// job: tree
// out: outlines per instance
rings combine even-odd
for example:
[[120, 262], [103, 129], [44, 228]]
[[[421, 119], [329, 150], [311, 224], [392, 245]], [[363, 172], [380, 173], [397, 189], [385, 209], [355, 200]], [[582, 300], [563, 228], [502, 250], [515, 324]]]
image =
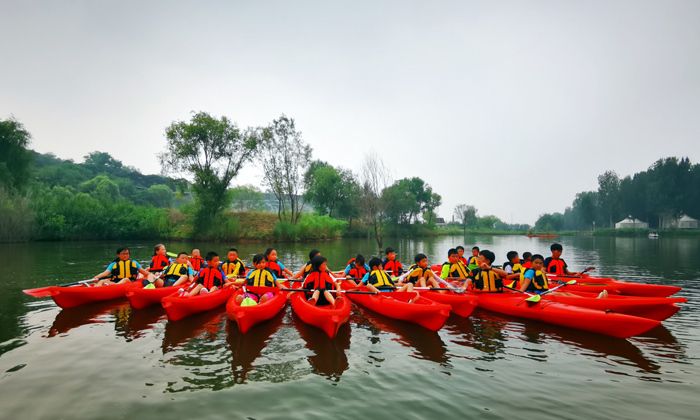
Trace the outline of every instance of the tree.
[[552, 214], [546, 213], [541, 215], [536, 222], [535, 227], [536, 230], [545, 232], [550, 231], [558, 231], [562, 229], [564, 219], [564, 215], [560, 213], [554, 213]]
[[168, 186], [160, 184], [162, 185], [154, 185], [150, 187], [146, 190], [146, 198], [147, 204], [153, 205], [154, 207], [161, 208], [168, 208], [172, 207], [173, 202], [174, 198], [174, 194], [172, 190]]
[[264, 145], [261, 149], [259, 162], [263, 170], [263, 184], [269, 187], [279, 202], [278, 217], [280, 221], [286, 221], [296, 224], [299, 220], [304, 203], [300, 201], [304, 187], [304, 176], [311, 160], [311, 148], [303, 140], [300, 132], [296, 130], [294, 119], [283, 116], [273, 121], [264, 131]]
[[424, 218], [429, 226], [436, 215], [436, 211], [442, 204], [442, 197], [436, 193], [432, 193], [432, 190], [430, 190], [430, 198], [427, 202], [425, 206], [425, 211], [426, 209], [425, 215], [427, 215], [427, 220], [424, 215]]
[[263, 194], [257, 187], [250, 185], [245, 185], [241, 186], [237, 186], [231, 190], [234, 211], [262, 211], [263, 207]]
[[120, 191], [119, 186], [105, 175], [99, 175], [94, 178], [81, 184], [80, 185], [80, 191], [89, 195], [90, 197], [98, 199], [101, 203], [114, 203], [119, 201], [122, 197]]
[[316, 167], [314, 171], [313, 163], [304, 179], [307, 179], [305, 199], [312, 203], [320, 215], [328, 215], [332, 217], [334, 209], [340, 200], [344, 199], [343, 180], [338, 170], [331, 166]]
[[603, 213], [608, 219], [609, 227], [613, 227], [613, 217], [617, 215], [617, 211], [620, 189], [620, 179], [615, 171], [607, 171], [598, 177], [598, 182], [599, 186], [598, 191], [598, 203]]
[[215, 215], [228, 205], [230, 196], [227, 192], [232, 179], [236, 177], [242, 168], [257, 152], [260, 141], [259, 131], [249, 128], [244, 132], [234, 123], [224, 116], [218, 119], [204, 112], [195, 113], [190, 122], [180, 121], [172, 123], [166, 130], [166, 138], [170, 141], [164, 152], [159, 155], [164, 173], [174, 172], [188, 175], [195, 179], [192, 188], [195, 194], [196, 205], [195, 229], [199, 230], [208, 227]]
[[577, 194], [573, 204], [574, 208], [578, 210], [578, 215], [580, 220], [580, 224], [586, 229], [590, 228], [596, 217], [596, 211], [598, 198], [598, 194], [595, 192], [583, 192]]
[[12, 116], [6, 120], [0, 120], [0, 186], [4, 186], [12, 190], [20, 190], [27, 184], [29, 179], [33, 161], [33, 154], [27, 150], [31, 136], [29, 132], [25, 130], [24, 126]]
[[391, 183], [391, 177], [389, 171], [381, 158], [375, 153], [370, 153], [365, 155], [360, 171], [359, 179], [361, 187], [360, 198], [358, 201], [359, 210], [373, 230], [374, 236], [380, 252], [383, 250], [383, 224], [386, 217], [387, 210], [390, 204], [384, 193]]
[[478, 218], [477, 225], [479, 228], [491, 230], [495, 228], [497, 224], [503, 224], [503, 222], [497, 217], [492, 215], [489, 215]]
[[477, 213], [477, 209], [473, 206], [464, 204], [460, 204], [454, 207], [454, 212], [455, 218], [459, 220], [463, 226], [465, 236], [466, 234], [467, 225], [471, 227], [476, 225], [478, 221]]

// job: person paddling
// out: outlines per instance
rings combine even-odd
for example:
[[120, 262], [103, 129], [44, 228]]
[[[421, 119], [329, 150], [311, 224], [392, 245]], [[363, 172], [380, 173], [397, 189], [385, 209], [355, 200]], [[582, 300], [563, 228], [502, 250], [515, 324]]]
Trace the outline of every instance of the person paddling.
[[492, 267], [492, 264], [495, 259], [495, 254], [488, 250], [483, 250], [479, 252], [478, 263], [478, 268], [471, 270], [469, 275], [471, 282], [472, 290], [483, 292], [501, 292], [503, 288], [503, 283], [502, 278], [508, 275], [504, 270]]
[[[267, 269], [268, 262], [263, 254], [256, 254], [253, 258], [253, 264], [256, 270], [251, 270], [245, 279], [236, 281], [234, 284], [238, 286], [276, 287], [282, 289], [286, 288], [281, 283], [283, 279], [278, 279], [276, 275], [271, 271]], [[273, 293], [269, 292], [262, 294], [258, 294], [247, 291], [243, 294], [239, 294], [236, 298], [236, 303], [240, 303], [246, 298], [250, 298], [259, 305], [274, 297]]]
[[[548, 281], [546, 273], [546, 270], [543, 269], [545, 260], [542, 255], [536, 254], [532, 256], [532, 268], [526, 269], [524, 273], [521, 276], [520, 285], [519, 289], [521, 292], [534, 293], [540, 294], [549, 290]], [[569, 296], [578, 296], [574, 294], [563, 292], [553, 292], [548, 293], [552, 295]], [[607, 298], [608, 294], [607, 290], [603, 290], [598, 296], [598, 298]]]
[[195, 282], [196, 284], [189, 294], [191, 296], [213, 292], [222, 288], [228, 283], [226, 275], [219, 266], [220, 261], [219, 256], [216, 252], [210, 252], [206, 254], [206, 260], [207, 266], [203, 268], [197, 273]]
[[354, 286], [356, 286], [359, 284], [354, 280], [361, 279], [370, 271], [370, 267], [365, 263], [365, 257], [361, 254], [357, 254], [355, 258], [351, 259], [348, 264], [344, 271], [347, 281]]
[[230, 277], [245, 276], [246, 270], [245, 266], [243, 262], [238, 256], [238, 252], [236, 248], [230, 248], [227, 253], [227, 259], [221, 263], [220, 267], [225, 274]]
[[280, 262], [277, 258], [277, 251], [273, 248], [268, 248], [265, 252], [265, 257], [267, 260], [267, 269], [274, 273], [276, 277], [280, 278], [293, 277], [295, 273], [293, 273]]
[[469, 273], [467, 268], [459, 259], [457, 250], [453, 248], [448, 251], [448, 261], [443, 264], [440, 276], [443, 279], [462, 280], [466, 280], [465, 287], [469, 286], [471, 280], [468, 279]]
[[[382, 260], [376, 257], [372, 257], [368, 263], [371, 271], [365, 274], [361, 281], [369, 290], [376, 293], [383, 292], [392, 292], [396, 291], [403, 292], [413, 292], [413, 283], [405, 283], [402, 287], [398, 288], [387, 273], [382, 269]], [[416, 296], [411, 299], [409, 303], [414, 303], [420, 296], [416, 291]]]
[[170, 260], [166, 255], [166, 247], [162, 244], [157, 244], [154, 248], [154, 253], [149, 265], [149, 269], [148, 270], [152, 273], [161, 273], [165, 267], [171, 264]]
[[154, 278], [153, 274], [142, 268], [140, 264], [130, 258], [130, 250], [126, 247], [121, 247], [116, 250], [117, 258], [111, 263], [110, 263], [105, 271], [95, 276], [93, 280], [98, 280], [94, 287], [106, 285], [122, 284], [123, 283], [136, 281], [139, 272], [152, 283]]
[[304, 279], [310, 272], [312, 268], [312, 261], [314, 257], [322, 254], [316, 249], [312, 249], [309, 253], [309, 261], [291, 278], [296, 279]]
[[544, 266], [548, 274], [559, 275], [557, 276], [568, 275], [580, 275], [580, 272], [569, 272], [568, 267], [565, 261], [561, 258], [560, 258], [563, 252], [563, 248], [561, 244], [555, 243], [550, 246], [551, 253], [552, 251], [552, 256], [544, 260]]
[[439, 288], [440, 286], [437, 277], [429, 267], [427, 257], [425, 254], [419, 253], [414, 257], [415, 264], [410, 266], [406, 277], [404, 283], [410, 283], [418, 287], [425, 287], [429, 286], [435, 288]]
[[155, 280], [154, 285], [156, 288], [178, 286], [192, 281], [195, 273], [188, 264], [188, 254], [185, 252], [180, 252], [177, 256], [176, 261], [163, 269], [161, 277]]
[[[312, 267], [303, 284], [303, 289], [313, 289], [313, 292], [305, 292], [309, 303], [315, 305], [330, 305], [335, 307], [338, 299], [342, 299], [340, 283], [336, 283], [327, 268], [327, 258], [317, 254], [312, 260]], [[335, 299], [330, 290], [335, 288], [338, 294]]]
[[388, 246], [385, 251], [386, 258], [383, 262], [383, 269], [387, 272], [395, 276], [400, 276], [404, 271], [401, 262], [396, 259], [396, 253], [394, 249]]

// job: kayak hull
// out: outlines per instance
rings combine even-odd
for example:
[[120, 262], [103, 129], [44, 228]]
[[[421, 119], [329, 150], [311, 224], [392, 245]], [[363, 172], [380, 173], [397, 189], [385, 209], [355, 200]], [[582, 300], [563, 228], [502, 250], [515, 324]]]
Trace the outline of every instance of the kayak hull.
[[528, 297], [522, 294], [510, 293], [477, 293], [479, 297], [479, 307], [496, 312], [518, 317], [617, 337], [626, 338], [641, 334], [661, 324], [660, 321], [629, 315], [611, 312], [600, 311], [543, 299], [531, 305], [524, 300]]
[[272, 298], [261, 304], [252, 306], [242, 306], [235, 302], [236, 297], [243, 294], [243, 290], [238, 290], [228, 301], [226, 307], [227, 315], [229, 319], [236, 322], [241, 333], [245, 333], [255, 325], [272, 318], [276, 315], [286, 306], [287, 300], [287, 293], [281, 291], [274, 294]]
[[620, 281], [612, 278], [603, 278], [588, 276], [558, 276], [548, 275], [549, 280], [557, 280], [566, 281], [574, 279], [579, 283], [573, 286], [585, 287], [586, 286], [595, 286], [616, 289], [621, 295], [648, 297], [669, 297], [681, 290], [681, 287]]
[[597, 299], [597, 294], [593, 293], [574, 293], [578, 296], [565, 296], [550, 294], [542, 296], [543, 299], [591, 309], [614, 312], [662, 321], [672, 316], [682, 308], [676, 304], [688, 302], [685, 298], [657, 297], [647, 297], [616, 295], [610, 295], [606, 298], [601, 299]]
[[234, 289], [227, 287], [222, 289], [202, 295], [198, 295], [187, 298], [183, 298], [176, 295], [171, 295], [162, 299], [161, 304], [165, 309], [170, 321], [177, 321], [193, 314], [210, 310], [222, 305], [234, 294]]
[[339, 329], [342, 325], [348, 322], [351, 310], [351, 305], [347, 298], [336, 298], [336, 307], [334, 308], [329, 305], [319, 306], [309, 304], [303, 293], [295, 293], [291, 298], [292, 306], [295, 312], [301, 319], [305, 323], [321, 329], [332, 339], [336, 336]]
[[136, 284], [140, 287], [140, 283], [125, 283], [121, 284], [96, 287], [92, 286], [88, 287], [81, 286], [65, 287], [61, 287], [55, 286], [50, 288], [50, 295], [58, 306], [62, 308], [69, 308], [85, 304], [110, 300], [120, 298], [125, 296], [126, 292]]
[[457, 293], [449, 291], [441, 291], [419, 290], [420, 295], [435, 302], [451, 306], [451, 312], [462, 317], [469, 317], [477, 306], [479, 297], [471, 293]]
[[149, 306], [160, 304], [163, 298], [178, 292], [179, 288], [173, 287], [166, 287], [151, 289], [147, 289], [136, 287], [126, 290], [126, 296], [134, 309], [142, 309]]

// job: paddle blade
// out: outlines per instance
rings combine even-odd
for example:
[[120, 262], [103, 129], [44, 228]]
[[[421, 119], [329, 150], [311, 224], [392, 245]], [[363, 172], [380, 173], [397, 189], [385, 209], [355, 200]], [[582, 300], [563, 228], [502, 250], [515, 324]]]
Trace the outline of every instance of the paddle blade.
[[505, 286], [507, 287], [510, 288], [513, 288], [515, 283], [514, 281], [509, 284]]
[[538, 294], [527, 298], [525, 301], [535, 303], [539, 302], [541, 300], [541, 296]]
[[52, 292], [54, 286], [48, 286], [50, 287], [46, 287], [31, 289], [27, 289], [23, 290], [23, 294], [24, 293], [37, 298], [42, 297], [51, 296]]

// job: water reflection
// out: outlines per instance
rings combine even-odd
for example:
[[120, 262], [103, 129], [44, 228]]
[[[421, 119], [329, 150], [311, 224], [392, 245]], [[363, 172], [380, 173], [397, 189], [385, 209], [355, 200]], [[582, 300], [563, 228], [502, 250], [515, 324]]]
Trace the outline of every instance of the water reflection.
[[66, 309], [62, 309], [57, 315], [48, 333], [48, 337], [54, 337], [60, 334], [66, 333], [72, 329], [88, 324], [110, 322], [110, 319], [106, 316], [111, 314], [118, 320], [126, 317], [129, 309], [128, 301], [125, 298], [92, 304], [88, 304]]
[[293, 316], [293, 324], [299, 333], [300, 337], [306, 342], [306, 347], [315, 354], [308, 357], [308, 361], [314, 369], [315, 373], [327, 377], [335, 382], [338, 382], [343, 372], [347, 370], [349, 366], [346, 351], [350, 348], [351, 329], [349, 324], [342, 325], [334, 339], [330, 339], [324, 331], [318, 328], [309, 325], [305, 323], [295, 314]]
[[505, 347], [505, 336], [502, 332], [508, 322], [497, 317], [492, 317], [490, 313], [476, 308], [471, 317], [467, 318], [451, 316], [443, 329], [448, 335], [456, 337], [451, 342], [458, 345], [473, 348], [485, 354], [480, 357], [480, 359], [490, 361], [503, 358], [502, 354]]
[[193, 338], [197, 337], [206, 331], [210, 339], [215, 339], [220, 329], [221, 320], [227, 315], [218, 309], [213, 310], [196, 314], [175, 322], [168, 321], [165, 330], [162, 347], [163, 354], [164, 354], [184, 346]]
[[124, 320], [119, 319], [115, 326], [118, 335], [123, 337], [128, 341], [144, 337], [157, 325], [167, 320], [167, 316], [164, 309], [159, 306], [151, 306], [140, 309], [135, 309], [131, 308], [128, 317]]
[[262, 355], [263, 350], [267, 345], [273, 335], [278, 332], [282, 325], [284, 315], [284, 311], [282, 311], [271, 319], [256, 325], [244, 334], [240, 332], [237, 324], [232, 321], [227, 321], [227, 341], [230, 347], [232, 356], [231, 365], [233, 373], [233, 383], [240, 384], [247, 382], [248, 374], [252, 370], [254, 361]]

